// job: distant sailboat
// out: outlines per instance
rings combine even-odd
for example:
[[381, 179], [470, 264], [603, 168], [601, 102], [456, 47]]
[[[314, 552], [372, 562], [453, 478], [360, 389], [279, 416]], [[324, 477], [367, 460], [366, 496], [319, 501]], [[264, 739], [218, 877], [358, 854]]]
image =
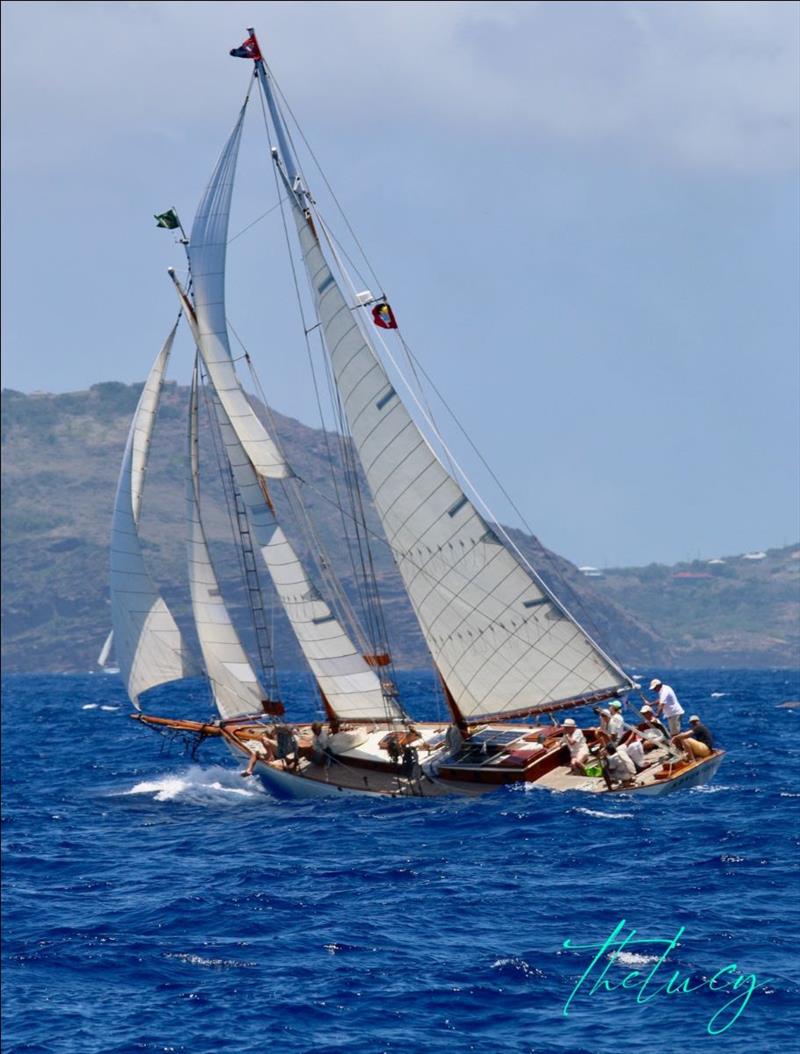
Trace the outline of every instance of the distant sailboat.
[[[588, 758], [572, 766], [566, 728], [534, 718], [607, 701], [623, 702], [639, 687], [565, 608], [502, 529], [484, 514], [440, 456], [441, 438], [427, 413], [391, 379], [400, 372], [387, 338], [399, 339], [398, 322], [387, 300], [359, 287], [303, 176], [273, 82], [252, 29], [233, 55], [254, 61], [254, 78], [201, 202], [185, 246], [190, 272], [186, 284], [170, 272], [196, 351], [187, 434], [186, 490], [188, 570], [192, 610], [206, 676], [220, 717], [208, 723], [136, 714], [143, 723], [217, 736], [275, 793], [296, 796], [366, 793], [393, 795], [472, 794], [520, 781], [549, 789], [656, 794], [709, 780], [722, 760], [722, 751], [700, 761], [683, 760], [672, 746], [631, 724], [627, 735], [647, 749], [647, 762], [627, 779], [614, 776], [602, 729], [585, 729]], [[242, 386], [231, 352], [225, 306], [225, 268], [231, 198], [245, 113], [254, 84], [267, 106], [276, 176], [296, 235], [315, 319], [304, 329], [321, 337], [344, 443], [337, 490], [358, 577], [360, 609], [357, 613], [309, 522], [306, 560], [290, 542], [273, 494], [287, 494], [306, 522], [302, 488], [276, 433], [257, 416]], [[175, 621], [146, 567], [138, 529], [148, 452], [176, 322], [154, 364], [135, 412], [120, 474], [112, 528], [111, 578], [114, 648], [132, 702], [157, 685], [188, 676], [196, 669]], [[356, 459], [360, 462], [380, 521], [431, 657], [450, 719], [439, 722], [414, 722], [396, 685], [387, 625], [374, 572]], [[203, 388], [227, 483], [260, 662], [249, 659], [225, 604], [208, 546], [201, 511], [198, 405]], [[328, 728], [285, 722], [260, 592], [261, 572], [267, 572], [314, 680]], [[157, 216], [160, 226], [177, 227], [176, 214]]]

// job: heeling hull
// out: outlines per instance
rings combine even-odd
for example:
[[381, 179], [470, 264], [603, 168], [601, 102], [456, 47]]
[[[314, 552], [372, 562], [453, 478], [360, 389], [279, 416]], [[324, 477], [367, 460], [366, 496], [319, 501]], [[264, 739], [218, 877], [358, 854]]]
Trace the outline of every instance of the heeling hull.
[[[717, 752], [707, 759], [699, 760], [667, 779], [653, 779], [654, 768], [641, 785], [609, 790], [600, 779], [580, 778], [574, 782], [567, 776], [568, 768], [556, 755], [566, 753], [565, 748], [558, 747], [527, 767], [518, 771], [496, 770], [490, 773], [465, 772], [461, 781], [436, 772], [430, 760], [422, 760], [420, 777], [411, 781], [387, 765], [374, 764], [343, 755], [324, 768], [302, 762], [300, 772], [288, 771], [281, 762], [258, 761], [254, 767], [254, 774], [268, 791], [278, 798], [295, 800], [360, 795], [383, 797], [405, 797], [478, 796], [506, 785], [522, 784], [531, 789], [559, 792], [568, 791], [598, 795], [615, 794], [657, 796], [702, 785], [709, 782], [720, 767], [725, 752]], [[247, 749], [228, 740], [228, 746], [237, 757], [250, 756]], [[520, 726], [504, 726], [510, 730]], [[299, 724], [297, 731], [307, 727]], [[426, 723], [416, 726], [422, 730]]]

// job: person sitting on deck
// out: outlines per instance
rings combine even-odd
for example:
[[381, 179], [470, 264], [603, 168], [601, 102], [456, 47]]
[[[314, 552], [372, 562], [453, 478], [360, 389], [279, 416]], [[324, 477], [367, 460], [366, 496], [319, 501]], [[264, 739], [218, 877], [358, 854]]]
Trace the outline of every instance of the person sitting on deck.
[[565, 738], [570, 754], [570, 768], [573, 773], [584, 774], [584, 766], [590, 759], [589, 750], [584, 733], [576, 724], [575, 719], [568, 718], [563, 721], [562, 728], [566, 733]]
[[691, 761], [708, 757], [714, 750], [713, 738], [710, 731], [700, 720], [699, 715], [693, 715], [689, 717], [690, 730], [673, 737], [673, 743], [684, 750]]
[[610, 742], [606, 749], [606, 755], [604, 767], [607, 774], [612, 783], [616, 782], [626, 786], [633, 782], [636, 773], [636, 768], [624, 747], [616, 747]]
[[607, 728], [607, 732], [615, 746], [619, 744], [625, 734], [625, 723], [621, 711], [621, 704], [619, 700], [613, 700], [610, 704], [610, 711], [611, 715], [608, 721]]
[[329, 755], [327, 749], [330, 737], [328, 733], [320, 722], [316, 721], [311, 724], [312, 740], [312, 762], [317, 765], [324, 765], [329, 759]]
[[297, 740], [292, 731], [287, 725], [281, 725], [276, 728], [277, 742], [275, 754], [276, 759], [283, 759], [285, 770], [296, 771], [299, 763], [298, 748]]

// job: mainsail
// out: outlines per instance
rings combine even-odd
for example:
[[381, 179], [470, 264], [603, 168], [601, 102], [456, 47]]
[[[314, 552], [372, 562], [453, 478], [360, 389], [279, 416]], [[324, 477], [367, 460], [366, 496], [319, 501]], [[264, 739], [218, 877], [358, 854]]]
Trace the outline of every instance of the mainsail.
[[[395, 389], [358, 315], [360, 304], [349, 305], [324, 253], [316, 229], [325, 230], [300, 177], [290, 178], [299, 169], [294, 159], [273, 150], [291, 201], [307, 275], [341, 403], [379, 515], [417, 617], [452, 705], [465, 720], [528, 713], [577, 699], [609, 694], [632, 685], [626, 675], [604, 654], [516, 554], [508, 549], [442, 464]], [[269, 79], [260, 60], [255, 64], [284, 154], [291, 150]]]
[[198, 372], [196, 363], [192, 379], [190, 401], [186, 490], [187, 522], [187, 552], [192, 609], [206, 670], [216, 705], [224, 719], [260, 712], [264, 694], [240, 641], [227, 609], [212, 565], [200, 511], [198, 440], [197, 429]]
[[165, 372], [177, 326], [176, 321], [152, 367], [139, 400], [129, 432], [117, 487], [112, 524], [110, 560], [111, 580], [110, 590], [113, 634], [116, 657], [131, 699], [138, 708], [138, 697], [146, 689], [199, 672], [183, 644], [179, 629], [145, 566], [138, 530], [143, 487], [151, 438]]

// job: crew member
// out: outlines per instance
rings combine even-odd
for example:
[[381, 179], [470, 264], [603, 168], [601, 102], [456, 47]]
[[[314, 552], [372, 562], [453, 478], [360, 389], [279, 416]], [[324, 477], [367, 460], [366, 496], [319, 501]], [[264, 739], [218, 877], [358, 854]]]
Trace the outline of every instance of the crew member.
[[584, 766], [590, 757], [589, 750], [584, 733], [576, 724], [575, 719], [567, 718], [563, 723], [562, 727], [566, 734], [565, 739], [570, 752], [570, 763], [571, 771], [575, 773], [584, 774]]
[[684, 712], [672, 687], [663, 683], [660, 679], [654, 678], [650, 684], [650, 690], [658, 692], [657, 705], [657, 714], [667, 719], [670, 735], [675, 736], [680, 732], [681, 716]]
[[712, 734], [706, 725], [702, 724], [698, 715], [691, 715], [689, 719], [690, 730], [674, 737], [673, 743], [685, 750], [690, 760], [708, 757], [713, 751], [714, 747]]

